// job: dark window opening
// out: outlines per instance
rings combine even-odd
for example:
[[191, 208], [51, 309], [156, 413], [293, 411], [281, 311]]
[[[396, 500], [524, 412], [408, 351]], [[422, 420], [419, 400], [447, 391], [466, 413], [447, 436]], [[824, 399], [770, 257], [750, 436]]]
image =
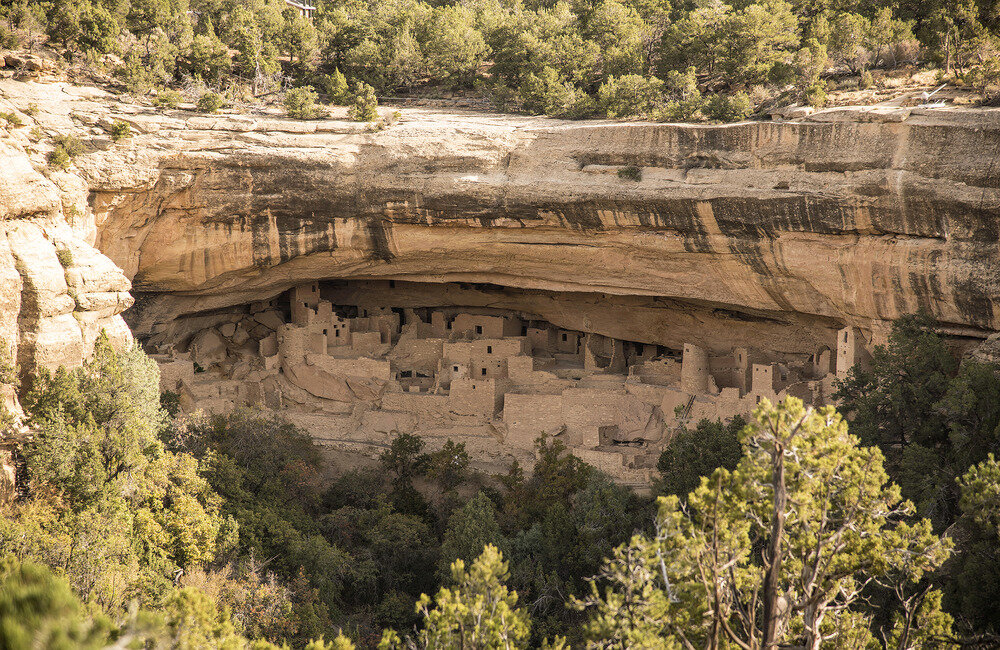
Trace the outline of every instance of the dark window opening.
[[323, 331], [323, 335], [328, 335], [328, 333], [327, 329], [324, 329]]
[[338, 329], [336, 330], [335, 331], [335, 337], [339, 337], [340, 335], [340, 330]]
[[403, 378], [408, 378], [412, 377], [412, 371], [408, 370], [406, 370], [400, 372], [400, 377]]
[[454, 366], [453, 369], [453, 371], [457, 372], [459, 371], [459, 367], [458, 366]]
[[488, 354], [492, 354], [493, 349], [492, 346], [487, 346], [487, 352]]
[[563, 333], [562, 336], [562, 341], [565, 342], [568, 340], [567, 335], [568, 334]]
[[478, 326], [478, 324], [475, 328], [476, 334], [482, 334], [483, 331], [482, 326]]
[[447, 329], [452, 329], [452, 324], [453, 323], [449, 322], [447, 324]]
[[390, 280], [389, 283], [389, 287], [391, 288], [395, 288], [395, 282], [394, 280]]
[[487, 371], [486, 367], [481, 369], [481, 373], [484, 377], [486, 375]]

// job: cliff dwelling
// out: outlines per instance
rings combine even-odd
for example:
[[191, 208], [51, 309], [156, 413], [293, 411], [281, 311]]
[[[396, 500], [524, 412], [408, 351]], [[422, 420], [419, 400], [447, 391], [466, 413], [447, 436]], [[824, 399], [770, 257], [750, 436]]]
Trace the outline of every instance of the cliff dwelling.
[[[542, 433], [559, 438], [581, 458], [628, 485], [647, 485], [660, 452], [677, 424], [708, 418], [725, 420], [750, 413], [762, 397], [775, 401], [792, 394], [816, 405], [830, 401], [834, 379], [867, 357], [860, 332], [852, 328], [839, 329], [830, 345], [817, 345], [813, 353], [769, 353], [748, 344], [721, 353], [689, 342], [673, 347], [649, 341], [655, 333], [636, 341], [574, 329], [546, 319], [538, 306], [562, 302], [561, 313], [573, 313], [573, 297], [484, 284], [424, 283], [390, 280], [319, 280], [297, 285], [267, 300], [181, 317], [146, 343], [161, 367], [162, 390], [176, 392], [185, 411], [226, 412], [238, 406], [259, 404], [282, 413], [322, 441], [375, 456], [400, 432], [464, 442], [484, 462], [528, 455]], [[621, 308], [616, 315], [627, 320], [633, 315]]]
[[[16, 359], [22, 370], [79, 365], [102, 329], [121, 345], [135, 337], [162, 365], [163, 389], [177, 393], [184, 411], [222, 412], [257, 402], [287, 417], [333, 449], [377, 456], [398, 432], [419, 434], [432, 450], [450, 439], [464, 442], [474, 463], [502, 472], [514, 457], [530, 467], [534, 441], [543, 432], [564, 441], [577, 455], [630, 485], [646, 484], [656, 458], [679, 424], [749, 413], [760, 399], [796, 395], [815, 405], [831, 401], [834, 381], [884, 341], [893, 318], [923, 310], [932, 315], [952, 343], [969, 348], [995, 333], [1000, 322], [996, 217], [1000, 204], [992, 160], [1000, 135], [994, 113], [935, 112], [918, 108], [837, 107], [800, 120], [712, 125], [565, 122], [527, 117], [454, 114], [407, 108], [400, 122], [376, 133], [345, 120], [298, 121], [272, 115], [196, 115], [116, 103], [96, 89], [47, 92], [33, 84], [4, 84], [10, 103], [39, 106], [38, 125], [91, 142], [69, 170], [40, 174], [45, 154], [26, 139], [2, 152], [12, 161], [0, 187], [8, 207], [0, 272], [7, 285], [1, 328], [16, 345]], [[134, 135], [117, 142], [94, 132], [112, 121], [127, 121]], [[638, 179], [618, 172], [641, 169]]]

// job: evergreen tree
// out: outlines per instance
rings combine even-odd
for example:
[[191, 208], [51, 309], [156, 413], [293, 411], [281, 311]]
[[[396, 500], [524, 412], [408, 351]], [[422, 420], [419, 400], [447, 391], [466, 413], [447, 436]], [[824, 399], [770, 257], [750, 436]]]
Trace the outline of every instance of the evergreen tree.
[[526, 611], [517, 607], [518, 593], [509, 590], [504, 584], [508, 576], [508, 565], [503, 559], [502, 553], [493, 545], [487, 545], [467, 570], [464, 560], [455, 560], [450, 566], [453, 588], [443, 587], [433, 599], [423, 594], [417, 605], [419, 613], [424, 617], [424, 626], [418, 637], [421, 648], [465, 648], [471, 650], [511, 650], [524, 647], [530, 630], [530, 620]]
[[790, 398], [775, 407], [764, 401], [754, 414], [755, 421], [743, 431], [744, 455], [735, 470], [718, 469], [690, 494], [684, 510], [676, 497], [661, 497], [656, 538], [637, 537], [617, 549], [600, 575], [609, 584], [604, 594], [594, 585], [588, 604], [596, 610], [587, 629], [592, 637], [626, 647], [668, 648], [693, 643], [714, 648], [730, 643], [745, 647], [771, 647], [777, 643], [815, 649], [848, 630], [867, 627], [859, 600], [864, 587], [876, 580], [897, 586], [899, 594], [947, 559], [951, 542], [934, 536], [926, 519], [909, 525], [899, 519], [913, 510], [887, 478], [878, 449], [861, 447], [833, 408], [806, 409], [798, 399]]
[[476, 558], [486, 544], [491, 544], [502, 549], [508, 546], [496, 520], [494, 504], [481, 490], [476, 496], [452, 514], [442, 540], [439, 564], [439, 574], [445, 579], [450, 573], [452, 564], [456, 559], [469, 562]]

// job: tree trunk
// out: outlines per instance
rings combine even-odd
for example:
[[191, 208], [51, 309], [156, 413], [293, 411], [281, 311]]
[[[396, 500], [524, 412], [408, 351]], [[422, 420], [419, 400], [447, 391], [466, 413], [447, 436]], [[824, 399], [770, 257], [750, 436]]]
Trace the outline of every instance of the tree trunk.
[[946, 52], [945, 61], [945, 74], [950, 76], [952, 68], [951, 43], [951, 39], [950, 35], [945, 35], [945, 48]]
[[763, 585], [763, 606], [764, 626], [761, 648], [767, 650], [776, 647], [778, 631], [778, 588], [782, 556], [782, 546], [787, 504], [787, 492], [784, 471], [784, 449], [781, 443], [776, 440], [772, 459], [773, 469], [772, 483], [773, 493], [773, 514], [771, 534], [765, 559], [768, 563]]
[[805, 650], [820, 650], [823, 638], [820, 632], [822, 621], [818, 615], [818, 607], [815, 605], [809, 605], [804, 613], [804, 619], [806, 636], [805, 643]]

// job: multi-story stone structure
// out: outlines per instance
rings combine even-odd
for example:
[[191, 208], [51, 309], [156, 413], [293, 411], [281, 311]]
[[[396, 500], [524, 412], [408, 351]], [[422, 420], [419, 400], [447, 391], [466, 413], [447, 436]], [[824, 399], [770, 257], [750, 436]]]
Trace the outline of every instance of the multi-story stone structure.
[[412, 309], [383, 304], [340, 305], [325, 297], [321, 282], [291, 288], [284, 299], [257, 303], [228, 322], [197, 331], [186, 350], [161, 359], [164, 389], [179, 391], [184, 408], [222, 411], [253, 402], [280, 410], [322, 439], [375, 454], [398, 432], [413, 432], [427, 437], [463, 439], [478, 444], [487, 456], [530, 456], [539, 435], [557, 436], [577, 455], [626, 483], [645, 484], [658, 454], [676, 426], [704, 418], [725, 420], [752, 411], [761, 399], [779, 400], [789, 393], [816, 404], [829, 401], [834, 373], [843, 377], [854, 363], [864, 363], [866, 354], [860, 332], [847, 328], [838, 333], [836, 365], [830, 347], [823, 346], [809, 358], [769, 359], [749, 346], [720, 355], [689, 343], [679, 352], [648, 344], [560, 328], [527, 315], [484, 309]]

